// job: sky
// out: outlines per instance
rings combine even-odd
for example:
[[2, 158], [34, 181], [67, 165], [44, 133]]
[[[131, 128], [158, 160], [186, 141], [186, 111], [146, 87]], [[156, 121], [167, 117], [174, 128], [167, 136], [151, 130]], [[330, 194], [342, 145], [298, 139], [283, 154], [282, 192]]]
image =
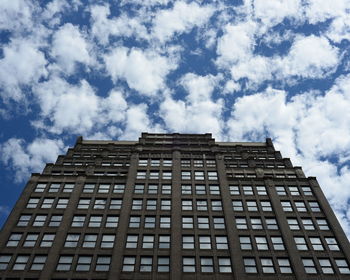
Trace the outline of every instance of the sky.
[[68, 147], [72, 147], [80, 134], [87, 139], [137, 140], [141, 132], [212, 133], [217, 141], [255, 141], [264, 142], [266, 137], [271, 137], [276, 148], [296, 166], [302, 166], [306, 176], [316, 176], [345, 231], [350, 237], [350, 7], [350, 0], [247, 0], [213, 1], [123, 0], [119, 1], [69, 0], [38, 1], [26, 0], [0, 0], [0, 227], [4, 222], [33, 171], [40, 173], [47, 162], [55, 162], [58, 155], [65, 154]]

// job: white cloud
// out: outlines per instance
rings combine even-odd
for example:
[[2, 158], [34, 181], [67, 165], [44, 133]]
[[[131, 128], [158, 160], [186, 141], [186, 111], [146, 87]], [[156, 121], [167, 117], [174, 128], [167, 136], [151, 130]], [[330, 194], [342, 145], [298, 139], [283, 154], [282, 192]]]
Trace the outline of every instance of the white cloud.
[[15, 178], [14, 178], [16, 182], [22, 182], [27, 179], [31, 172], [41, 172], [46, 163], [51, 162], [55, 162], [57, 156], [63, 152], [64, 146], [63, 142], [60, 140], [54, 140], [42, 138], [36, 138], [32, 143], [27, 143], [22, 139], [15, 138], [11, 138], [4, 143], [0, 145], [1, 157], [1, 161], [9, 168], [15, 172]]
[[176, 1], [172, 9], [164, 10], [159, 11], [156, 15], [154, 21], [154, 34], [162, 43], [170, 39], [176, 34], [186, 33], [190, 32], [193, 27], [197, 26], [201, 26], [207, 22], [210, 18], [214, 11], [213, 7], [208, 5], [206, 6], [201, 6], [194, 2], [190, 3], [187, 3], [183, 1]]
[[0, 94], [5, 101], [11, 99], [18, 101], [23, 99], [24, 95], [20, 87], [24, 85], [29, 86], [34, 84], [42, 77], [46, 77], [48, 72], [46, 68], [47, 62], [43, 53], [32, 42], [24, 40], [14, 40], [4, 47], [4, 56], [0, 61], [0, 84], [2, 84], [2, 91], [0, 88]]
[[339, 17], [333, 20], [326, 33], [327, 37], [334, 42], [339, 43], [343, 40], [350, 40], [350, 14], [345, 15], [347, 16]]
[[76, 63], [82, 63], [88, 66], [92, 61], [93, 54], [84, 36], [80, 31], [78, 27], [71, 24], [67, 23], [54, 33], [51, 54], [56, 60], [62, 72], [66, 74], [73, 74], [75, 70]]
[[40, 105], [42, 119], [33, 123], [39, 128], [43, 128], [53, 133], [60, 133], [66, 131], [83, 134], [89, 133], [93, 129], [97, 129], [111, 122], [119, 122], [124, 120], [124, 116], [127, 105], [122, 94], [117, 91], [111, 91], [107, 98], [102, 98], [96, 95], [90, 84], [83, 79], [78, 85], [72, 85], [61, 79], [56, 77], [44, 83], [41, 83], [34, 91]]
[[113, 81], [115, 82], [119, 79], [125, 79], [127, 82], [130, 88], [134, 89], [147, 96], [152, 96], [156, 95], [158, 91], [164, 88], [165, 84], [164, 80], [169, 72], [177, 67], [176, 59], [167, 58], [149, 50], [144, 50], [133, 48], [130, 50], [124, 47], [117, 47], [110, 53], [104, 56], [104, 60], [106, 65], [106, 68]]
[[317, 24], [318, 22], [322, 22], [328, 19], [347, 14], [350, 7], [349, 1], [345, 0], [324, 0], [320, 1], [316, 0], [307, 0], [304, 5], [305, 13], [308, 20], [311, 24]]

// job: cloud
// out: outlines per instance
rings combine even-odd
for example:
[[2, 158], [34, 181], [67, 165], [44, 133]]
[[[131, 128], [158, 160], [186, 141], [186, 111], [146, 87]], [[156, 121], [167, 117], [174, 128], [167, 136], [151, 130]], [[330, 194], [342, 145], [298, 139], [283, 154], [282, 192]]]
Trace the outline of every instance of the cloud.
[[24, 98], [24, 94], [22, 91], [22, 86], [30, 86], [36, 83], [41, 78], [47, 76], [48, 72], [46, 66], [48, 62], [45, 57], [44, 53], [40, 51], [38, 47], [33, 42], [26, 40], [13, 40], [7, 45], [5, 45], [3, 51], [4, 55], [0, 62], [0, 83], [2, 86], [2, 90], [0, 87], [0, 92], [1, 96], [5, 102], [8, 100], [20, 101]]
[[93, 54], [86, 40], [83, 35], [80, 31], [78, 27], [68, 23], [62, 26], [61, 26], [59, 30], [54, 33], [53, 38], [51, 53], [51, 55], [55, 58], [60, 69], [64, 74], [73, 74], [75, 70], [77, 63], [81, 63], [88, 66], [92, 61]]
[[348, 15], [342, 17], [338, 17], [332, 21], [326, 33], [327, 38], [328, 38], [334, 42], [339, 43], [343, 40], [345, 40], [350, 41], [350, 14], [346, 14]]
[[201, 26], [207, 22], [210, 18], [214, 11], [213, 7], [208, 5], [204, 6], [200, 6], [195, 2], [187, 3], [184, 1], [176, 1], [172, 9], [164, 10], [159, 11], [156, 15], [153, 24], [154, 24], [153, 28], [154, 36], [162, 42], [168, 41], [176, 34], [186, 33], [190, 32], [193, 27], [197, 26]]
[[333, 18], [347, 14], [350, 7], [349, 1], [344, 0], [323, 0], [322, 2], [315, 0], [308, 0], [304, 3], [305, 14], [308, 20], [312, 24], [316, 24], [320, 22], [326, 21], [328, 19]]
[[170, 71], [176, 68], [177, 66], [175, 59], [159, 55], [159, 54], [153, 51], [149, 50], [144, 51], [136, 48], [128, 49], [124, 47], [117, 47], [108, 54], [104, 56], [107, 71], [115, 84], [118, 79], [125, 79], [130, 88], [134, 89], [140, 93], [147, 96], [155, 96], [157, 92], [165, 87], [165, 83], [164, 80]]
[[1, 156], [1, 160], [9, 169], [13, 170], [15, 175], [14, 180], [17, 182], [22, 182], [27, 179], [31, 172], [41, 172], [46, 163], [51, 162], [55, 162], [57, 156], [63, 152], [64, 146], [63, 142], [60, 140], [54, 140], [42, 138], [36, 138], [32, 143], [26, 143], [24, 139], [11, 138], [0, 145]]

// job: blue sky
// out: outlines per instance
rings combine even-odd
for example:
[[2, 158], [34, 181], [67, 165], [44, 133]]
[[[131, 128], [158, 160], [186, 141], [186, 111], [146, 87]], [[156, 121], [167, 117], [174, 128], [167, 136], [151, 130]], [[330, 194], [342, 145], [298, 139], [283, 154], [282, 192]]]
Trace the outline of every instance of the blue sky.
[[265, 137], [271, 137], [276, 147], [297, 166], [302, 166], [307, 176], [316, 176], [346, 232], [350, 236], [350, 55], [350, 2], [346, 0], [262, 0], [230, 1], [138, 0], [106, 1], [56, 0], [50, 1], [0, 0], [0, 172], [1, 176], [0, 201], [0, 226], [4, 222], [32, 172], [41, 172], [46, 162], [54, 162], [57, 156], [73, 145], [78, 134], [87, 139], [123, 139], [136, 140], [142, 131], [156, 132], [211, 133], [219, 141], [265, 141]]

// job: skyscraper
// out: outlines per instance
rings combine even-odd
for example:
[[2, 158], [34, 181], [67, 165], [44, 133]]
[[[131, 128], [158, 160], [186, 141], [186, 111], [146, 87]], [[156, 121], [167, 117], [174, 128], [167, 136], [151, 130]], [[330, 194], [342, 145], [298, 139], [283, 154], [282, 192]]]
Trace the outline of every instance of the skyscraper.
[[2, 230], [0, 237], [0, 279], [97, 279], [299, 279], [350, 279], [350, 247], [349, 242], [314, 177], [306, 177], [300, 167], [294, 167], [289, 159], [284, 158], [274, 148], [270, 138], [263, 143], [229, 142], [217, 142], [208, 134], [153, 134], [143, 133], [139, 141], [99, 141], [78, 139], [74, 148], [68, 150], [66, 155], [59, 156], [55, 164], [47, 164], [42, 174], [33, 174]]

